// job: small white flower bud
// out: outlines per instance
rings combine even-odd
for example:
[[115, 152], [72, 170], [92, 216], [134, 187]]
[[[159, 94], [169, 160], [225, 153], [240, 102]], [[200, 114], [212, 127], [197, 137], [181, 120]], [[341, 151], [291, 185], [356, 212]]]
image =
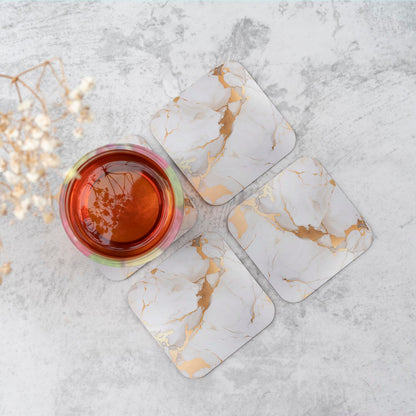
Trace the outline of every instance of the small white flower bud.
[[19, 205], [16, 206], [13, 212], [13, 213], [17, 219], [21, 220], [24, 219], [25, 216], [30, 206], [30, 200], [29, 198], [25, 198], [25, 199], [21, 201]]
[[54, 214], [51, 212], [47, 212], [49, 213], [44, 213], [43, 215], [43, 219], [45, 223], [49, 224], [49, 223], [53, 222], [54, 218]]
[[33, 195], [32, 197], [32, 201], [35, 207], [41, 211], [43, 211], [47, 205], [48, 203], [47, 199], [41, 196], [37, 195]]
[[30, 170], [30, 171], [26, 173], [26, 178], [32, 183], [36, 183], [41, 176], [40, 171], [36, 170]]
[[12, 196], [18, 199], [19, 199], [27, 192], [22, 184], [17, 184], [14, 188], [12, 192]]
[[35, 119], [35, 122], [41, 130], [46, 131], [48, 131], [50, 127], [51, 123], [51, 121], [49, 117], [45, 114], [41, 113], [42, 114], [38, 114]]
[[29, 138], [25, 140], [22, 146], [22, 150], [27, 151], [31, 151], [36, 150], [39, 146], [39, 141], [31, 138]]
[[4, 171], [4, 176], [7, 182], [11, 185], [17, 185], [17, 184], [22, 182], [22, 179], [20, 175], [16, 175], [16, 174], [10, 171], [6, 171], [5, 173]]
[[86, 78], [83, 78], [80, 84], [79, 89], [81, 92], [85, 93], [91, 90], [95, 85], [95, 81], [93, 78], [89, 77], [84, 77]]
[[70, 100], [79, 100], [83, 97], [83, 93], [78, 89], [76, 89], [69, 92], [68, 97]]
[[28, 100], [24, 100], [23, 102], [19, 103], [18, 107], [18, 111], [21, 112], [22, 112], [26, 111], [30, 109], [32, 105], [32, 101]]
[[0, 274], [3, 275], [8, 275], [11, 271], [11, 263], [9, 262], [5, 263], [0, 267]]
[[21, 155], [18, 154], [20, 153], [15, 152], [11, 152], [9, 156], [9, 164], [10, 168], [14, 173], [19, 174], [21, 170]]
[[68, 100], [67, 103], [67, 107], [69, 112], [72, 113], [79, 113], [81, 109], [82, 105], [80, 100]]
[[42, 155], [41, 153], [41, 161], [42, 165], [46, 168], [55, 168], [59, 167], [60, 164], [60, 160], [57, 154], [43, 153]]
[[73, 135], [76, 138], [81, 138], [83, 135], [83, 129], [80, 127], [79, 127], [75, 129], [74, 128]]

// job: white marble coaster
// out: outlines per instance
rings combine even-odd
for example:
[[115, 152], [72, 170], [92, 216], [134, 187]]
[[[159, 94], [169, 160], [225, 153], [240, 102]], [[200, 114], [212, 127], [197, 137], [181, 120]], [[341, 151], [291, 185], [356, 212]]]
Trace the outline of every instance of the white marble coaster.
[[242, 65], [231, 61], [215, 68], [183, 92], [152, 118], [151, 129], [154, 135], [207, 203], [214, 205], [224, 204], [289, 153], [293, 149], [295, 142], [295, 134], [290, 126]]
[[[128, 278], [144, 266], [122, 267], [120, 268], [107, 266], [97, 263], [96, 266], [97, 271], [101, 273], [110, 280], [115, 281], [121, 281]], [[184, 215], [182, 224], [175, 241], [178, 239], [193, 227], [197, 220], [198, 214], [197, 210], [189, 196], [184, 191]], [[130, 136], [135, 140], [124, 140], [124, 142], [134, 142], [151, 150], [150, 146], [145, 139], [140, 136]]]
[[220, 236], [215, 233], [207, 232], [193, 240], [180, 249], [156, 268], [149, 272], [131, 288], [127, 300], [132, 309], [183, 375], [190, 378], [198, 378], [204, 376], [271, 323], [274, 316], [274, 306], [268, 297]]
[[283, 299], [290, 302], [297, 302], [303, 300], [371, 246], [372, 240], [372, 232], [357, 210], [318, 161], [310, 158], [302, 158], [289, 166], [251, 197], [236, 207], [229, 215], [228, 224], [230, 231]]

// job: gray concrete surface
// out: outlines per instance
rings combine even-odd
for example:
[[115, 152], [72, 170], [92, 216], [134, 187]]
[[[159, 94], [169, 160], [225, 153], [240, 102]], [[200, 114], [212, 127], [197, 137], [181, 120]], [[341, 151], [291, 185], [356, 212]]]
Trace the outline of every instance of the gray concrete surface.
[[[289, 121], [298, 135], [294, 152], [223, 207], [208, 207], [186, 182], [185, 187], [199, 207], [200, 219], [196, 227], [176, 244], [176, 248], [202, 230], [218, 229], [276, 304], [276, 317], [271, 326], [202, 380], [189, 380], [182, 377], [126, 305], [126, 292], [140, 275], [123, 282], [111, 282], [95, 274], [93, 264], [74, 249], [57, 221], [49, 227], [33, 218], [11, 228], [5, 220], [0, 221], [1, 232], [15, 271], [0, 287], [0, 416], [163, 415], [403, 416], [416, 414], [416, 282], [416, 200], [415, 196], [416, 118], [416, 3], [338, 2], [243, 2], [0, 2], [0, 70], [12, 74], [53, 56], [62, 56], [71, 81], [89, 74], [98, 82], [90, 101], [97, 119], [87, 130], [87, 136], [75, 145], [68, 136], [61, 155], [68, 166], [88, 150], [133, 133], [150, 138], [149, 123], [152, 114], [191, 82], [214, 66], [229, 58], [241, 61]], [[289, 304], [282, 301], [225, 229], [229, 210], [301, 155], [317, 157], [363, 214], [376, 235], [371, 249], [302, 303]], [[175, 249], [174, 247], [147, 267], [154, 267]], [[161, 147], [149, 139], [163, 155]]]

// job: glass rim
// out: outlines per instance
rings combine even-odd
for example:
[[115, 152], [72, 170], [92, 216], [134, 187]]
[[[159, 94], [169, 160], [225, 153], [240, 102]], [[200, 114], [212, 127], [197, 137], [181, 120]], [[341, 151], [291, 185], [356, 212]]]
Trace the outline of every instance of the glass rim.
[[[59, 210], [61, 222], [66, 233], [71, 241], [79, 251], [91, 259], [97, 262], [108, 266], [117, 267], [139, 266], [149, 262], [163, 253], [172, 243], [175, 239], [182, 224], [184, 207], [184, 200], [182, 187], [176, 174], [171, 166], [158, 154], [142, 146], [134, 144], [124, 143], [122, 144], [110, 144], [102, 146], [85, 154], [70, 169], [66, 175], [60, 190], [59, 199]], [[106, 256], [93, 250], [82, 242], [70, 225], [67, 214], [67, 190], [70, 183], [77, 178], [79, 169], [87, 163], [92, 158], [114, 150], [127, 150], [135, 152], [148, 157], [154, 161], [163, 171], [167, 177], [172, 189], [175, 207], [171, 223], [165, 234], [157, 244], [148, 251], [137, 256], [131, 257], [121, 258]]]

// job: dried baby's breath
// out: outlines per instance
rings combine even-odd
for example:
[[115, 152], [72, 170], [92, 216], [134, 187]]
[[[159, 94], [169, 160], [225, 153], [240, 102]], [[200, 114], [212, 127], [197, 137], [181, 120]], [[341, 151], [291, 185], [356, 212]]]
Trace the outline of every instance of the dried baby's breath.
[[38, 195], [33, 195], [32, 198], [32, 202], [35, 207], [41, 212], [47, 207], [49, 203], [48, 199], [42, 196]]
[[26, 199], [20, 200], [15, 204], [15, 207], [13, 213], [16, 218], [20, 220], [24, 218], [30, 207], [30, 199], [28, 198], [24, 198]]
[[52, 212], [48, 212], [43, 214], [43, 218], [44, 222], [48, 224], [52, 222], [53, 222], [54, 218], [54, 214]]
[[4, 216], [7, 215], [7, 211], [8, 213], [6, 202], [5, 204], [4, 202], [0, 204], [0, 216]]
[[17, 108], [19, 112], [26, 112], [30, 110], [33, 104], [34, 103], [30, 100], [27, 99], [21, 102], [20, 102]]
[[3, 264], [0, 268], [0, 285], [2, 282], [2, 278], [10, 273], [12, 269], [11, 268], [11, 262], [5, 262], [7, 263], [3, 263]]
[[0, 173], [1, 173], [5, 172], [7, 168], [7, 164], [6, 160], [0, 157]]
[[[0, 216], [10, 213], [19, 220], [24, 219], [29, 212], [42, 217], [45, 223], [51, 223], [54, 218], [52, 202], [56, 200], [50, 181], [50, 175], [60, 167], [61, 161], [57, 152], [62, 143], [58, 138], [59, 130], [62, 120], [78, 124], [93, 120], [93, 116], [89, 108], [84, 102], [85, 95], [95, 86], [94, 80], [89, 77], [83, 79], [77, 87], [71, 90], [67, 83], [61, 59], [55, 58], [22, 72], [16, 76], [0, 74], [0, 81], [8, 82], [14, 91], [16, 98], [16, 108], [10, 108], [8, 112], [0, 112]], [[5, 263], [0, 268], [0, 280], [11, 271], [10, 263]], [[72, 128], [74, 137], [80, 138], [83, 134], [82, 128], [78, 125]]]
[[[83, 137], [83, 129], [80, 127], [77, 128], [73, 130], [73, 135], [75, 138], [79, 138]], [[1, 170], [1, 165], [0, 168]]]
[[9, 262], [5, 263], [0, 267], [0, 274], [5, 275], [9, 274], [11, 271], [11, 263]]
[[38, 114], [35, 118], [35, 122], [38, 127], [43, 131], [49, 131], [51, 125], [51, 121], [49, 117], [45, 114], [41, 113], [42, 114]]

